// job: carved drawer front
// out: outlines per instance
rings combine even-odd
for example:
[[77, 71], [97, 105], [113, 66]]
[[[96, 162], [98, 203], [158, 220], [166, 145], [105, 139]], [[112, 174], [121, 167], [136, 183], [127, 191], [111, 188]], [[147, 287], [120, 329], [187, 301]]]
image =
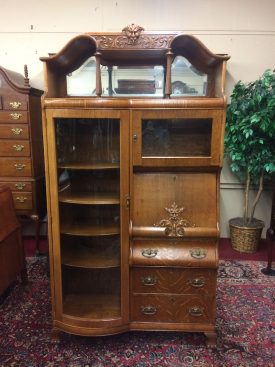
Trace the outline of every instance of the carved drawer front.
[[25, 210], [32, 209], [33, 204], [32, 199], [32, 193], [28, 192], [13, 192], [12, 194], [14, 202], [15, 209], [18, 210]]
[[30, 144], [28, 141], [22, 140], [1, 140], [0, 143], [0, 156], [14, 157], [19, 156], [26, 157], [30, 156]]
[[19, 181], [6, 181], [0, 182], [0, 185], [3, 184], [7, 185], [13, 192], [17, 192], [19, 193], [24, 191], [25, 192], [32, 192], [33, 189], [32, 184], [31, 182], [27, 181], [17, 180]]
[[132, 295], [131, 302], [131, 321], [142, 322], [164, 322], [171, 323], [175, 322], [186, 323], [213, 323], [215, 315], [214, 308], [215, 310], [215, 297], [202, 297], [198, 296], [166, 294], [165, 295], [155, 294], [148, 295], [136, 293]]
[[144, 267], [140, 268], [136, 267], [131, 269], [131, 276], [132, 292], [137, 293], [165, 293], [188, 294], [214, 295], [216, 290], [216, 270], [200, 269], [188, 269], [184, 268], [182, 269], [176, 268], [176, 269], [156, 267]]
[[207, 268], [218, 268], [217, 240], [184, 240], [166, 240], [161, 241], [155, 240], [135, 240], [132, 245], [130, 258], [130, 262], [132, 265], [147, 266], [172, 266]]
[[6, 97], [4, 95], [3, 100], [3, 109], [16, 111], [17, 110], [27, 110], [28, 106], [27, 101], [22, 98], [22, 96]]
[[28, 121], [28, 115], [27, 111], [0, 111], [0, 122], [7, 123], [27, 123]]
[[29, 158], [23, 158], [19, 157], [17, 158], [0, 158], [0, 168], [1, 176], [4, 177], [31, 177], [32, 172], [31, 165], [31, 159]]
[[25, 124], [19, 125], [21, 124], [12, 124], [14, 125], [8, 124], [0, 124], [0, 137], [3, 139], [16, 139], [14, 140], [21, 139], [29, 139], [29, 128], [27, 124], [23, 125]]

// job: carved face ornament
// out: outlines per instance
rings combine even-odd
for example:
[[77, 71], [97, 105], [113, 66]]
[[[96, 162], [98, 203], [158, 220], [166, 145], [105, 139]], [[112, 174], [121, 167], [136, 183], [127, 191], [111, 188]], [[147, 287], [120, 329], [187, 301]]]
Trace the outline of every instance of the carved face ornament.
[[122, 30], [126, 35], [126, 36], [128, 39], [128, 44], [135, 44], [138, 40], [142, 31], [144, 31], [144, 28], [138, 25], [132, 23], [132, 24], [129, 25]]

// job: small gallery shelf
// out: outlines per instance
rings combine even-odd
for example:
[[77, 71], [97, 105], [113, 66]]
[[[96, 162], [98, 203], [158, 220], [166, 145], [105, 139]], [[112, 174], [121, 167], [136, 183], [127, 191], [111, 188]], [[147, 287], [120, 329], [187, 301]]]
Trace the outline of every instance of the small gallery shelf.
[[68, 163], [63, 163], [58, 165], [58, 168], [64, 169], [79, 170], [103, 170], [118, 169], [121, 167], [120, 166], [119, 162], [114, 163], [108, 162], [93, 163], [77, 162], [66, 162]]
[[119, 223], [112, 223], [114, 222], [107, 223], [107, 222], [103, 225], [97, 225], [89, 223], [81, 222], [83, 223], [62, 223], [61, 226], [60, 232], [63, 234], [73, 235], [84, 236], [109, 236], [117, 234], [121, 233], [120, 232], [120, 228]]
[[72, 192], [68, 190], [59, 193], [59, 202], [66, 203], [76, 204], [99, 205], [115, 205], [120, 203], [120, 201], [119, 194], [115, 193], [100, 193], [78, 192]]
[[75, 293], [70, 293], [65, 295], [64, 296], [64, 304], [63, 306], [64, 314], [71, 316], [82, 318], [85, 318], [93, 320], [110, 320], [119, 318], [121, 316], [120, 311], [120, 297], [116, 294], [103, 294]]
[[65, 246], [62, 250], [62, 264], [68, 266], [74, 267], [89, 268], [112, 268], [120, 266], [120, 248], [113, 246], [108, 246], [108, 248], [99, 250], [98, 246], [89, 247], [85, 246], [77, 245], [79, 246]]

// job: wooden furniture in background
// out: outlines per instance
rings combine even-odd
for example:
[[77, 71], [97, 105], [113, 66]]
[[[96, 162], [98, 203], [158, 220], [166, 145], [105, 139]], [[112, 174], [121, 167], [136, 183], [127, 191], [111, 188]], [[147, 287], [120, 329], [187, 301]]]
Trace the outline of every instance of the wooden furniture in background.
[[12, 191], [17, 216], [31, 218], [35, 224], [35, 233], [37, 249], [39, 251], [39, 246], [38, 242], [41, 222], [46, 213], [46, 204], [45, 183], [42, 130], [41, 113], [41, 96], [43, 92], [30, 86], [28, 76], [27, 68], [25, 65], [25, 75], [24, 77], [17, 73], [0, 67], [0, 184], [5, 184], [9, 186]]
[[[57, 54], [44, 58], [46, 92], [43, 99], [44, 133], [48, 211], [49, 219], [49, 240], [54, 333], [61, 331], [83, 335], [106, 335], [132, 330], [167, 330], [205, 332], [209, 346], [215, 344], [215, 312], [219, 225], [219, 179], [223, 156], [223, 139], [226, 103], [224, 92], [227, 55], [214, 55], [194, 37], [181, 34], [157, 34], [142, 31], [142, 27], [132, 25], [125, 28], [122, 33], [86, 34], [74, 38]], [[129, 87], [134, 72], [130, 69], [127, 88], [121, 95], [113, 93], [116, 88], [115, 76], [127, 67], [136, 68], [143, 85], [146, 79], [142, 73], [153, 70], [160, 76], [151, 95], [142, 91]], [[90, 64], [95, 73], [84, 79], [96, 82], [91, 87], [91, 96], [67, 94], [68, 78], [89, 58], [93, 59]], [[179, 77], [185, 79], [189, 72], [195, 81], [185, 80], [187, 86], [173, 95], [172, 84], [175, 80], [175, 59], [180, 59], [182, 68], [178, 70]], [[104, 66], [108, 72], [104, 75]]]
[[24, 284], [28, 283], [23, 244], [22, 245], [21, 225], [16, 216], [14, 206], [12, 194], [10, 189], [8, 186], [0, 185], [0, 214], [1, 218], [0, 223], [0, 296], [16, 279], [20, 274], [23, 285]]
[[273, 248], [275, 240], [275, 189], [273, 192], [273, 196], [271, 214], [270, 226], [267, 231], [266, 233], [267, 249], [267, 267], [262, 269], [262, 273], [267, 274], [265, 275], [275, 276], [275, 269], [271, 267], [274, 260], [273, 259]]

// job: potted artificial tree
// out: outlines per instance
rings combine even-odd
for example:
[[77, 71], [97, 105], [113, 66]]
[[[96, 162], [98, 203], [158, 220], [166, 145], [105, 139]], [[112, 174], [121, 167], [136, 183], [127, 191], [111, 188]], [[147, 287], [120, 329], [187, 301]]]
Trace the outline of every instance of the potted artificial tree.
[[[270, 178], [275, 171], [275, 72], [267, 69], [260, 78], [253, 82], [246, 84], [240, 81], [235, 86], [232, 93], [230, 103], [227, 110], [227, 115], [225, 141], [225, 153], [229, 160], [231, 170], [245, 183], [244, 196], [243, 213], [242, 217], [234, 218], [229, 221], [232, 248], [242, 252], [255, 252], [257, 249], [264, 223], [254, 217], [255, 209], [259, 201], [262, 192], [265, 179]], [[251, 185], [256, 191], [255, 197], [252, 201], [250, 195]]]

